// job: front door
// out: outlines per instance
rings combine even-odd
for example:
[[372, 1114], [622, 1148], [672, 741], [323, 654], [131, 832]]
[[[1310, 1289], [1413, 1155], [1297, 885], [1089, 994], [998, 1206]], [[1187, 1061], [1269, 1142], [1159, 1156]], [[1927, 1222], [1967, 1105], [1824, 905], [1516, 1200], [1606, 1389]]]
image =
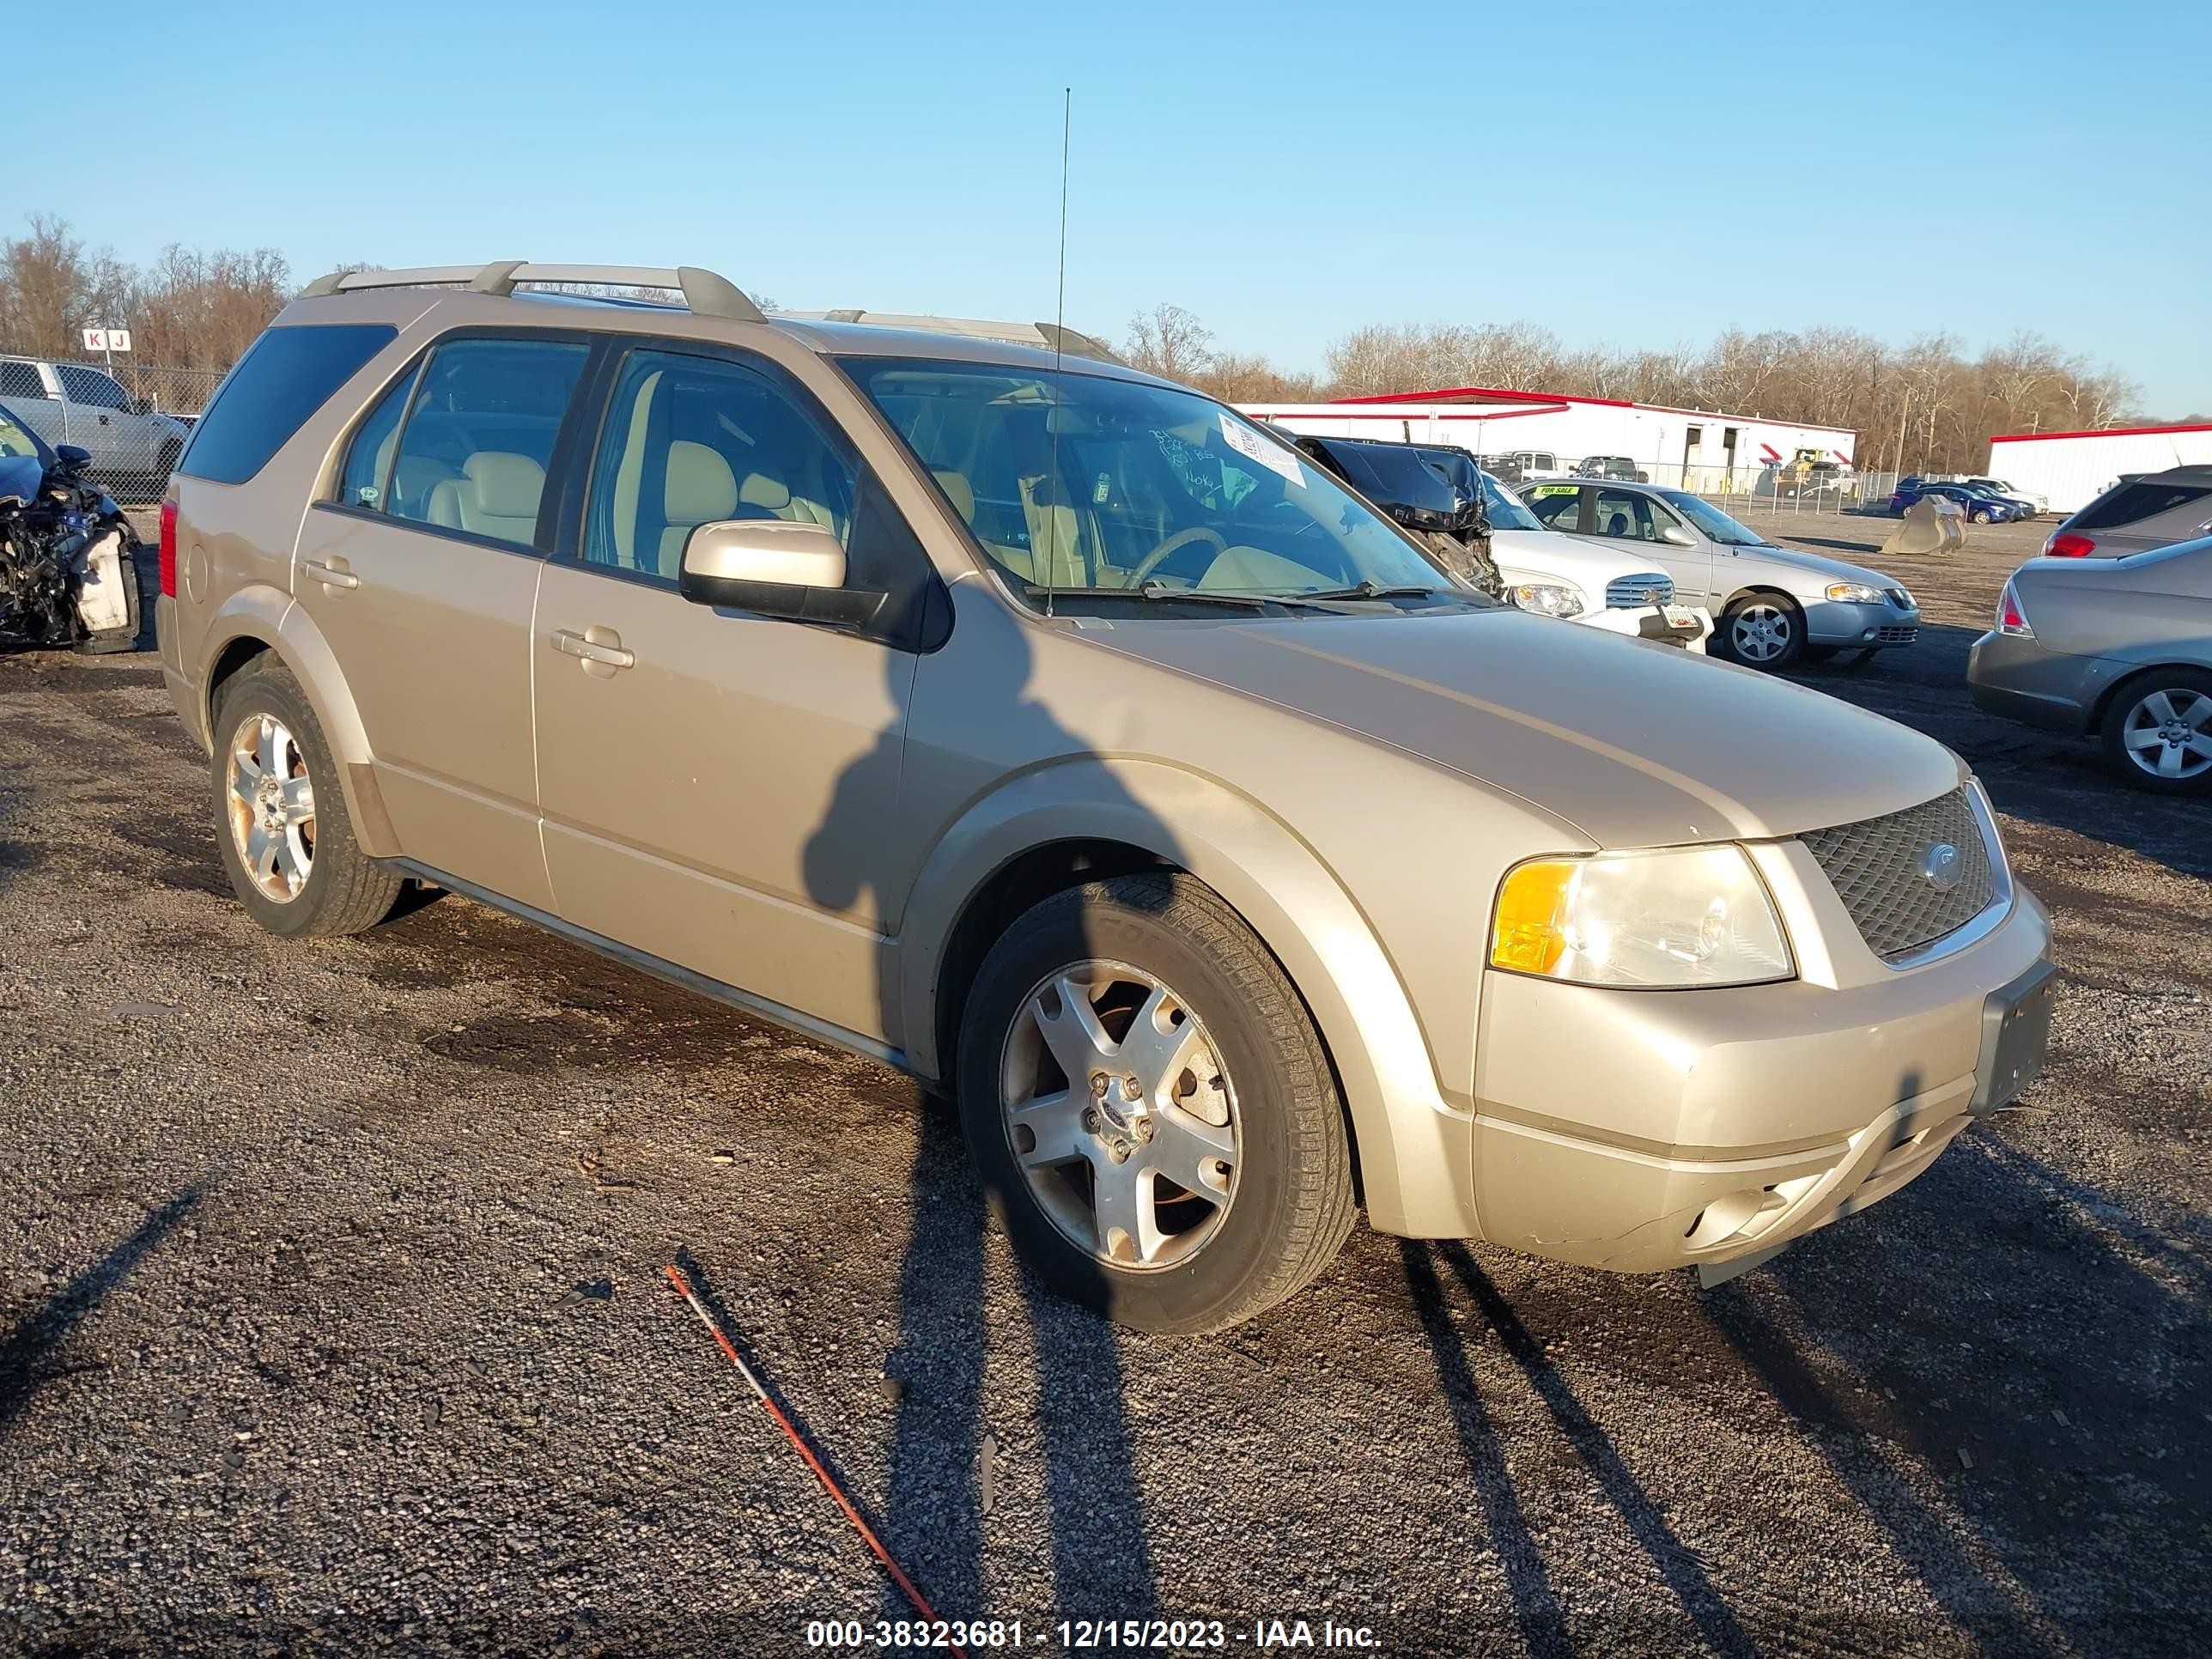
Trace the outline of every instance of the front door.
[[55, 373], [63, 391], [70, 442], [83, 447], [92, 454], [91, 468], [109, 477], [151, 473], [155, 464], [153, 453], [140, 453], [136, 441], [139, 436], [137, 417], [131, 412], [128, 398], [118, 383], [105, 373], [77, 365], [56, 365]]
[[833, 425], [780, 373], [741, 356], [635, 349], [618, 366], [574, 544], [545, 568], [532, 643], [543, 836], [558, 915], [574, 924], [864, 1038], [901, 1047], [888, 945], [912, 874], [895, 818], [915, 655], [866, 637], [685, 600], [677, 590], [684, 540], [697, 524], [745, 517], [799, 519], [823, 526], [845, 543], [855, 586], [868, 586], [870, 514], [855, 536], [855, 502], [873, 485]]
[[369, 742], [379, 791], [404, 853], [434, 868], [538, 909], [552, 908], [538, 830], [530, 690], [530, 631], [542, 562], [538, 531], [557, 432], [584, 368], [588, 347], [579, 339], [514, 336], [451, 337], [389, 390], [350, 439], [336, 496], [308, 511], [293, 571], [294, 594], [326, 639], [343, 671]]
[[[1687, 532], [1681, 518], [1661, 501], [1642, 492], [1615, 489], [1597, 489], [1593, 504], [1596, 532], [1610, 539], [1623, 554], [1666, 573], [1674, 580], [1677, 602], [1692, 605], [1707, 604], [1711, 590], [1711, 548], [1701, 538]], [[1669, 530], [1686, 533], [1690, 546], [1665, 539]]]

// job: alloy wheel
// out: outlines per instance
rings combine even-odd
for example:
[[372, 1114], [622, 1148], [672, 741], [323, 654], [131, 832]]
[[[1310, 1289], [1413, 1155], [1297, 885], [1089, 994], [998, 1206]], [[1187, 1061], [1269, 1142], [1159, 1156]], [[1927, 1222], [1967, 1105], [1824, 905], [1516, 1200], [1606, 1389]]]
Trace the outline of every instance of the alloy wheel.
[[1746, 606], [1737, 613], [1731, 626], [1730, 641], [1735, 652], [1747, 662], [1770, 663], [1786, 654], [1794, 636], [1794, 623], [1789, 613], [1776, 605], [1762, 603]]
[[2196, 778], [2212, 769], [2212, 696], [2181, 686], [2154, 690], [2136, 702], [2128, 713], [2121, 741], [2132, 763], [2149, 775], [2166, 781]]
[[1237, 1192], [1241, 1141], [1234, 1089], [1218, 1048], [1188, 1004], [1155, 975], [1125, 963], [1088, 960], [1070, 964], [1039, 981], [1024, 999], [1003, 1043], [1000, 1094], [1009, 1143], [1033, 1197], [1059, 1232], [1099, 1262], [1123, 1270], [1152, 1271], [1186, 1263], [1217, 1236]]
[[273, 902], [285, 902], [295, 898], [307, 884], [312, 868], [315, 829], [315, 801], [304, 755], [290, 730], [273, 714], [249, 714], [233, 734], [228, 748], [227, 802], [234, 848], [242, 866], [258, 890]]

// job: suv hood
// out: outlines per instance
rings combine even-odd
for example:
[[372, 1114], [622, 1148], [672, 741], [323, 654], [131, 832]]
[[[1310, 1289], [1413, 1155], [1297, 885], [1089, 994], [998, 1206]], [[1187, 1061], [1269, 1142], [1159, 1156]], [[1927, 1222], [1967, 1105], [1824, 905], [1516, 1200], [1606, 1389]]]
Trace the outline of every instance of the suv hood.
[[1475, 613], [1322, 617], [1213, 623], [1135, 622], [1084, 634], [1085, 640], [1359, 733], [1528, 800], [1606, 848], [1656, 846], [1721, 839], [1772, 839], [1886, 814], [1935, 799], [1959, 785], [1964, 769], [1943, 746], [1894, 722], [1789, 682], [1660, 646], [1502, 609]]

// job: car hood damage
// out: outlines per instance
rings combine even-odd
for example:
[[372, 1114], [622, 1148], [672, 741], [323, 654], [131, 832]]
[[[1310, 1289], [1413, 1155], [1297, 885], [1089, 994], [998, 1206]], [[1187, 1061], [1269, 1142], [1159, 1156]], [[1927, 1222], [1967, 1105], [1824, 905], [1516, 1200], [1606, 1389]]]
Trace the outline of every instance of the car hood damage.
[[1398, 615], [1178, 626], [1122, 626], [1090, 636], [1108, 647], [1361, 733], [1540, 806], [1603, 848], [1648, 847], [1724, 839], [1768, 840], [1883, 815], [1932, 799], [1959, 786], [1962, 764], [1942, 745], [1883, 717], [1759, 672], [1503, 609], [1450, 616]]

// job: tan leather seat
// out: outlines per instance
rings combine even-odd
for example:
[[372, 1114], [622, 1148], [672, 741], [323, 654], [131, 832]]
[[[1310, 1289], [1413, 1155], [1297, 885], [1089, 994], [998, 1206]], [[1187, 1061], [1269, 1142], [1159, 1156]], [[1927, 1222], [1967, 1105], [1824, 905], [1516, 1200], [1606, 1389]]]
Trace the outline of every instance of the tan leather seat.
[[502, 452], [477, 452], [464, 463], [461, 477], [435, 484], [428, 501], [428, 517], [430, 523], [520, 544], [529, 544], [534, 535], [545, 478], [544, 468], [528, 456]]
[[948, 500], [965, 523], [973, 528], [975, 505], [973, 488], [969, 479], [959, 472], [944, 469], [935, 469], [933, 477]]
[[785, 520], [813, 523], [835, 533], [839, 530], [834, 516], [823, 503], [794, 495], [786, 483], [757, 471], [748, 475], [739, 489], [738, 500], [746, 505], [759, 507]]
[[732, 519], [739, 503], [738, 485], [728, 461], [711, 447], [678, 440], [669, 445], [664, 481], [664, 516], [666, 522], [658, 549], [658, 571], [672, 580], [680, 574], [683, 549], [693, 528], [699, 524]]
[[439, 483], [457, 479], [459, 474], [448, 464], [426, 456], [400, 455], [396, 468], [392, 465], [392, 453], [399, 436], [397, 428], [380, 444], [375, 460], [375, 478], [380, 482], [389, 477], [390, 500], [378, 504], [386, 510], [401, 517], [426, 517], [428, 500]]

